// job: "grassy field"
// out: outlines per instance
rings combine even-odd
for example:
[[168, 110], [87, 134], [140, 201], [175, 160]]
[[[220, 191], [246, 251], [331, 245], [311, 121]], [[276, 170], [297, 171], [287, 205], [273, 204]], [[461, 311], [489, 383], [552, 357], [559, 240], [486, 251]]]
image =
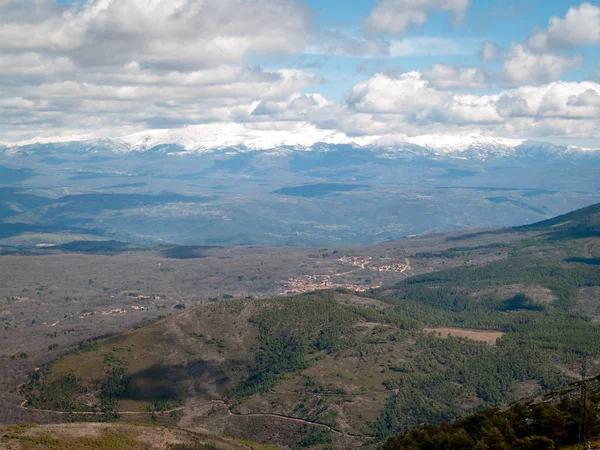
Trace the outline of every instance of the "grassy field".
[[195, 432], [188, 430], [140, 424], [119, 424], [82, 423], [78, 424], [44, 425], [20, 425], [0, 427], [0, 448], [26, 450], [51, 450], [69, 450], [73, 449], [84, 450], [143, 450], [147, 449], [170, 450], [271, 450], [272, 447], [255, 443], [223, 438], [206, 432]]

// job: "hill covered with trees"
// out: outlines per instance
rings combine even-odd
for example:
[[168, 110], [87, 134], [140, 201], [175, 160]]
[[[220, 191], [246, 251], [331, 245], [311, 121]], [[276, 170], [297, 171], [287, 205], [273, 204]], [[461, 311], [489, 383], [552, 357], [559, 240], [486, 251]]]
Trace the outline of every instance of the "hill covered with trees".
[[[72, 420], [134, 420], [157, 424], [200, 427], [230, 436], [290, 447], [338, 446], [349, 447], [380, 442], [418, 427], [414, 433], [390, 440], [387, 445], [408, 445], [409, 439], [438, 439], [435, 433], [449, 434], [448, 443], [465, 436], [466, 448], [485, 448], [493, 437], [470, 433], [466, 421], [462, 432], [453, 423], [445, 428], [418, 428], [423, 424], [441, 424], [482, 410], [477, 419], [499, 429], [507, 445], [542, 449], [554, 437], [506, 429], [486, 408], [500, 408], [517, 400], [563, 388], [578, 379], [582, 359], [589, 361], [589, 374], [600, 372], [600, 264], [600, 240], [594, 234], [593, 216], [577, 213], [577, 221], [560, 221], [561, 237], [550, 231], [554, 225], [539, 225], [538, 232], [527, 231], [521, 239], [495, 245], [507, 256], [484, 264], [470, 264], [470, 256], [482, 249], [457, 247], [444, 251], [443, 258], [465, 261], [450, 269], [407, 278], [396, 285], [357, 295], [340, 289], [272, 299], [234, 299], [194, 308], [156, 320], [143, 322], [127, 333], [85, 343], [73, 352], [34, 372], [21, 388], [27, 409], [64, 416]], [[557, 415], [555, 410], [530, 405], [534, 415]], [[435, 251], [421, 257], [441, 258]], [[562, 444], [571, 444], [571, 430]]]
[[600, 407], [600, 376], [577, 384], [565, 390], [551, 393], [543, 397], [521, 402], [516, 402], [505, 408], [499, 409], [487, 409], [455, 421], [438, 425], [427, 425], [412, 430], [404, 435], [390, 438], [381, 448], [382, 450], [461, 449], [495, 449], [550, 450], [564, 448], [597, 448], [600, 444], [600, 421], [598, 417], [598, 411]]

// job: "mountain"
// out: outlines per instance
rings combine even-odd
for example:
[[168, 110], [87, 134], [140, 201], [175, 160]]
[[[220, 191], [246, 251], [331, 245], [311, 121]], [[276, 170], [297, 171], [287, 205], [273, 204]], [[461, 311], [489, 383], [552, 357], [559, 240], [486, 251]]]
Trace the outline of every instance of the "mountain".
[[435, 426], [429, 425], [411, 431], [404, 435], [390, 438], [381, 448], [385, 450], [393, 450], [494, 449], [506, 449], [549, 450], [561, 448], [597, 448], [600, 443], [600, 422], [596, 413], [600, 407], [600, 376], [574, 384], [566, 389], [549, 393], [545, 396], [514, 403], [504, 409], [488, 409], [450, 423]]
[[8, 153], [32, 153], [44, 151], [63, 151], [67, 149], [92, 152], [100, 150], [108, 150], [116, 153], [160, 151], [173, 154], [186, 153], [209, 153], [225, 150], [237, 152], [256, 151], [271, 151], [275, 149], [286, 149], [298, 151], [326, 151], [341, 145], [378, 152], [385, 152], [391, 157], [400, 157], [415, 153], [425, 156], [440, 156], [463, 157], [482, 161], [501, 158], [557, 158], [600, 157], [600, 149], [584, 149], [573, 146], [560, 146], [548, 143], [476, 135], [442, 136], [433, 135], [412, 137], [398, 136], [352, 137], [337, 131], [319, 129], [311, 125], [299, 125], [293, 130], [269, 130], [253, 129], [240, 124], [207, 124], [178, 129], [145, 131], [114, 139], [97, 139], [91, 136], [69, 136], [54, 138], [43, 138], [13, 143], [0, 143]]
[[[205, 125], [171, 130], [155, 130], [111, 140], [76, 136], [32, 141], [0, 148], [0, 227], [8, 223], [15, 234], [0, 239], [0, 246], [60, 244], [101, 235], [106, 239], [145, 245], [167, 244], [188, 245], [347, 245], [369, 244], [418, 234], [469, 228], [514, 226], [534, 223], [600, 201], [600, 151], [519, 140], [477, 136], [442, 136], [359, 138], [314, 128], [300, 128], [290, 131], [254, 130], [238, 125]], [[58, 233], [32, 233], [40, 227], [49, 227]]]
[[[433, 268], [424, 274], [404, 277], [395, 284], [357, 294], [341, 288], [267, 299], [239, 298], [189, 308], [179, 304], [180, 313], [144, 321], [125, 334], [84, 342], [74, 351], [34, 372], [20, 390], [31, 413], [54, 411], [82, 420], [87, 417], [150, 421], [154, 417], [172, 420], [182, 427], [194, 426], [222, 434], [287, 447], [335, 446], [350, 447], [379, 442], [427, 423], [440, 424], [489, 407], [501, 407], [515, 400], [558, 389], [577, 380], [583, 356], [587, 357], [589, 374], [600, 372], [600, 295], [600, 244], [598, 236], [552, 238], [541, 225], [526, 229], [482, 230], [439, 238], [444, 245], [407, 254], [411, 264]], [[592, 221], [599, 205], [571, 213], [573, 227]], [[505, 232], [513, 233], [511, 241], [493, 239]], [[466, 244], [472, 237], [486, 238], [481, 245]], [[321, 261], [334, 256], [316, 255]], [[392, 244], [402, 250], [402, 240]]]
[[592, 236], [596, 237], [600, 236], [600, 204], [595, 204], [584, 208], [550, 219], [520, 228], [527, 230], [545, 231], [550, 235], [557, 238], [584, 237]]

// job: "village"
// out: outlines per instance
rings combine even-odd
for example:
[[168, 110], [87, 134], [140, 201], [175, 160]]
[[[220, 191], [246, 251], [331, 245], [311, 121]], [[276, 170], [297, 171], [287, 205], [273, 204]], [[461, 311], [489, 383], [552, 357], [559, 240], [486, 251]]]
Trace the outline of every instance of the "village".
[[372, 289], [380, 288], [380, 286], [335, 283], [330, 275], [307, 275], [299, 278], [290, 278], [281, 282], [284, 288], [280, 293], [282, 295], [290, 295], [311, 292], [316, 290], [320, 290], [340, 288], [356, 292], [365, 292]]
[[356, 267], [362, 269], [368, 269], [379, 272], [390, 272], [403, 273], [411, 268], [410, 263], [407, 258], [404, 263], [396, 263], [385, 265], [377, 265], [373, 264], [374, 258], [370, 256], [362, 257], [364, 256], [345, 256], [338, 260], [343, 265]]
[[[382, 259], [377, 259], [372, 256], [343, 256], [337, 260], [344, 266], [348, 266], [357, 268], [347, 272], [342, 272], [331, 275], [306, 275], [302, 277], [290, 278], [281, 281], [283, 288], [280, 293], [282, 295], [290, 295], [304, 293], [319, 290], [340, 288], [356, 292], [365, 292], [372, 289], [376, 289], [382, 287], [378, 285], [356, 284], [349, 284], [336, 282], [333, 277], [347, 275], [362, 270], [370, 270], [378, 272], [392, 272], [406, 275], [412, 268], [408, 259], [401, 263], [397, 262], [389, 263], [390, 258]], [[388, 264], [376, 264], [376, 261], [386, 262]]]
[[130, 309], [122, 308], [114, 308], [109, 310], [99, 311], [86, 311], [81, 313], [78, 317], [80, 319], [94, 315], [100, 315], [104, 316], [118, 314], [122, 314], [126, 313], [130, 310], [135, 311], [147, 311], [150, 309], [146, 306], [132, 305]]

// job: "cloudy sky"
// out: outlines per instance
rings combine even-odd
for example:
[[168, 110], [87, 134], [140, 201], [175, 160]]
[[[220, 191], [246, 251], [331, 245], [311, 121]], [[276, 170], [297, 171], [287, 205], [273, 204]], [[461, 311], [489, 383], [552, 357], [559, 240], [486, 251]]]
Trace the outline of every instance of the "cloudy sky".
[[350, 136], [486, 135], [499, 137], [540, 139], [600, 147], [600, 3], [557, 0], [85, 0], [0, 0], [0, 141], [18, 141], [40, 136], [83, 134], [111, 137], [152, 129], [177, 128], [206, 123], [238, 123], [250, 129], [285, 130], [312, 128], [340, 131]]

